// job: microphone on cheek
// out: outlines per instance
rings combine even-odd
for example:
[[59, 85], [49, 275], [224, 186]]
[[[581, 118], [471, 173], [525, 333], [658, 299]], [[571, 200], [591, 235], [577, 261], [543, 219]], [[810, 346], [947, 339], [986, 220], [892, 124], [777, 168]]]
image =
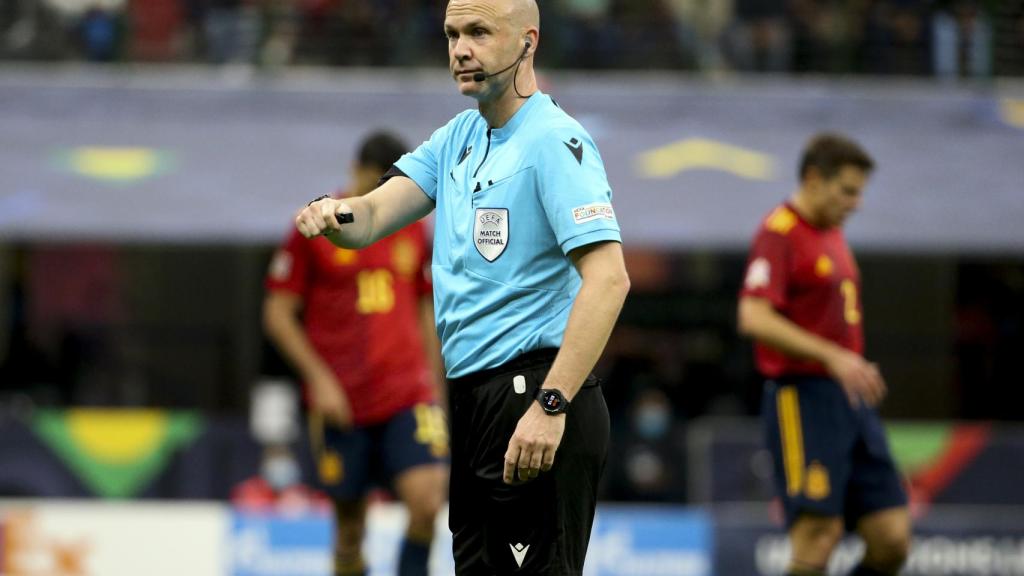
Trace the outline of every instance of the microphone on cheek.
[[531, 41], [528, 38], [525, 43], [523, 51], [517, 59], [513, 63], [499, 71], [491, 74], [487, 74], [482, 71], [475, 72], [472, 78], [474, 82], [481, 83], [491, 77], [499, 75], [511, 69], [515, 66], [518, 66], [527, 55], [529, 50], [532, 45]]

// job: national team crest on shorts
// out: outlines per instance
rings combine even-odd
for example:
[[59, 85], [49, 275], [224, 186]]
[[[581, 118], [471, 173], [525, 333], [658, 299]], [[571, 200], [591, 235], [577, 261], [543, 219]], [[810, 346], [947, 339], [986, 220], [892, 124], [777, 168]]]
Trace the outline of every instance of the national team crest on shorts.
[[479, 253], [489, 262], [495, 261], [505, 250], [509, 240], [508, 209], [502, 208], [477, 208], [474, 223], [474, 243]]

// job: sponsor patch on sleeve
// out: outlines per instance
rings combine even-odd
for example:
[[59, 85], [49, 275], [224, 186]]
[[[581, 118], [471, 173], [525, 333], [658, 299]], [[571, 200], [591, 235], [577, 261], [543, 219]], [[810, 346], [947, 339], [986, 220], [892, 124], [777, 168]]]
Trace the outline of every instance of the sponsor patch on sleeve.
[[615, 220], [615, 213], [610, 203], [593, 203], [582, 206], [573, 209], [573, 219], [576, 224], [581, 224], [600, 219]]
[[278, 281], [284, 281], [288, 279], [291, 274], [293, 261], [290, 253], [283, 250], [279, 250], [275, 254], [271, 262], [269, 270], [269, 274], [272, 279]]
[[754, 290], [767, 287], [770, 283], [771, 271], [771, 266], [767, 259], [762, 257], [754, 260], [749, 266], [745, 280], [745, 287], [749, 290]]

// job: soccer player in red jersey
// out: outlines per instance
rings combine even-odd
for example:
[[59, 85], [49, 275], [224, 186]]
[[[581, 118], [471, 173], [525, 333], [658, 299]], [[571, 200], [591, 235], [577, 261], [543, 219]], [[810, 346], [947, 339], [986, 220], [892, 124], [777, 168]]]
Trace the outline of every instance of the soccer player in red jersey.
[[[374, 484], [390, 488], [409, 510], [410, 522], [399, 560], [399, 576], [425, 576], [436, 514], [446, 498], [448, 445], [445, 419], [437, 402], [440, 361], [433, 319], [432, 288], [429, 279], [429, 251], [423, 223], [417, 222], [358, 252], [337, 247], [324, 237], [307, 239], [294, 230], [273, 258], [266, 283], [264, 322], [266, 333], [302, 377], [310, 410], [311, 434], [321, 486], [335, 502], [337, 525], [335, 575], [365, 575], [366, 567], [361, 552], [369, 487]], [[352, 195], [362, 195], [375, 188], [380, 177], [407, 151], [403, 143], [387, 133], [377, 133], [364, 140], [353, 173]]]
[[866, 542], [865, 556], [852, 574], [859, 576], [896, 574], [908, 556], [910, 525], [906, 496], [893, 462], [876, 407], [887, 391], [877, 366], [863, 358], [863, 315], [861, 307], [859, 270], [841, 229], [846, 220], [860, 205], [863, 190], [875, 163], [858, 144], [839, 134], [820, 134], [811, 139], [804, 152], [799, 171], [800, 187], [787, 202], [774, 209], [763, 222], [753, 242], [739, 303], [738, 322], [740, 332], [754, 339], [757, 367], [767, 380], [763, 410], [767, 443], [774, 455], [776, 487], [785, 510], [793, 552], [788, 574], [824, 575], [830, 555], [846, 530], [856, 531]]

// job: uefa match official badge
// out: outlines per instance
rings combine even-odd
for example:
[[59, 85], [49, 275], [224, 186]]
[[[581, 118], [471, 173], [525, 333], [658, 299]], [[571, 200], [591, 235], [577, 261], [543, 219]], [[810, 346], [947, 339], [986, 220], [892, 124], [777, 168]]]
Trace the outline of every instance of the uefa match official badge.
[[478, 208], [475, 213], [473, 240], [478, 252], [489, 262], [495, 261], [505, 250], [509, 240], [508, 209], [502, 208]]

